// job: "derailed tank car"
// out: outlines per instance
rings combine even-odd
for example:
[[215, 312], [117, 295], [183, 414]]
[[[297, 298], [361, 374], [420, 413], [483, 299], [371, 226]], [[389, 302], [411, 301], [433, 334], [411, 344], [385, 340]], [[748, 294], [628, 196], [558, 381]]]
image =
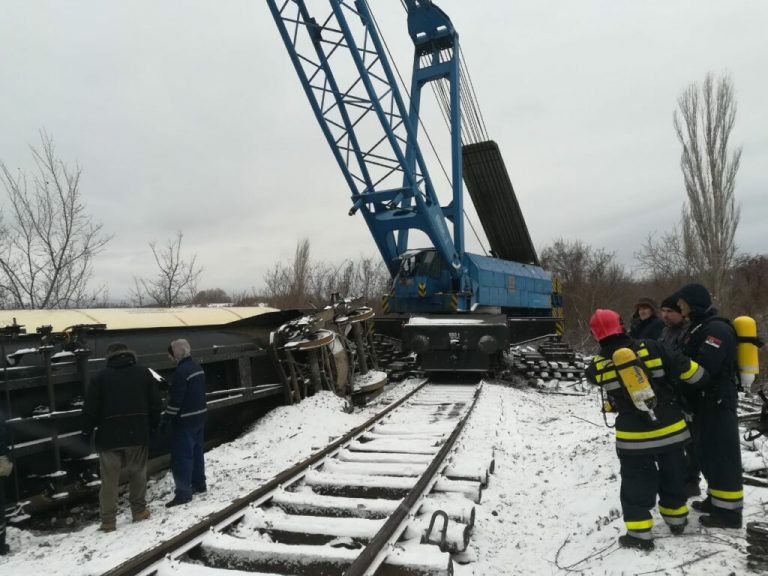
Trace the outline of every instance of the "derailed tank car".
[[[15, 311], [0, 312], [2, 363], [0, 370], [0, 408], [7, 421], [7, 441], [16, 468], [6, 483], [7, 500], [21, 512], [34, 512], [93, 491], [98, 484], [96, 455], [81, 435], [83, 398], [91, 377], [105, 365], [106, 348], [110, 342], [123, 342], [137, 354], [139, 362], [154, 371], [162, 394], [167, 393], [167, 381], [174, 367], [166, 352], [172, 339], [185, 338], [190, 341], [194, 357], [201, 363], [206, 373], [208, 405], [206, 444], [210, 445], [231, 439], [257, 417], [277, 405], [291, 402], [290, 390], [274, 350], [269, 347], [271, 333], [281, 325], [301, 315], [300, 311], [278, 311], [268, 307], [153, 310], [141, 309], [109, 310]], [[150, 472], [167, 465], [168, 436], [152, 438], [150, 449]]]

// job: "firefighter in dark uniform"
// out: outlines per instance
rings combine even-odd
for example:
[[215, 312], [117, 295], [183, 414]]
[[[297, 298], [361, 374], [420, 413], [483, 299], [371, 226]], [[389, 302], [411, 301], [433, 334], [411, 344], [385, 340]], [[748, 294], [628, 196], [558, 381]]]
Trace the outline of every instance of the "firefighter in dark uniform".
[[[590, 327], [593, 335], [600, 345], [599, 353], [593, 359], [586, 372], [587, 379], [600, 387], [607, 398], [602, 410], [618, 413], [615, 422], [616, 448], [620, 462], [621, 485], [620, 496], [627, 533], [619, 537], [620, 546], [650, 550], [655, 548], [651, 531], [653, 524], [651, 512], [659, 496], [659, 512], [674, 535], [682, 534], [687, 524], [688, 509], [686, 503], [684, 446], [690, 441], [691, 436], [681, 410], [677, 404], [673, 378], [680, 378], [692, 386], [702, 381], [703, 373], [696, 363], [678, 353], [668, 352], [654, 340], [634, 340], [627, 335], [619, 315], [615, 311], [598, 309], [590, 319]], [[621, 376], [624, 365], [616, 366], [612, 358], [615, 351], [627, 348], [636, 354], [637, 367], [646, 375], [655, 396], [655, 404], [650, 411], [642, 411], [633, 400]]]
[[693, 502], [692, 507], [710, 516], [701, 516], [700, 521], [703, 526], [740, 529], [742, 525], [743, 493], [741, 453], [736, 407], [737, 400], [736, 346], [737, 340], [735, 332], [729, 321], [718, 316], [714, 308], [708, 290], [700, 284], [688, 284], [677, 292], [678, 303], [683, 313], [690, 321], [690, 329], [683, 343], [683, 353], [699, 364], [708, 376], [708, 382], [696, 416], [699, 430], [696, 449], [702, 472], [708, 484], [708, 495], [704, 501]]

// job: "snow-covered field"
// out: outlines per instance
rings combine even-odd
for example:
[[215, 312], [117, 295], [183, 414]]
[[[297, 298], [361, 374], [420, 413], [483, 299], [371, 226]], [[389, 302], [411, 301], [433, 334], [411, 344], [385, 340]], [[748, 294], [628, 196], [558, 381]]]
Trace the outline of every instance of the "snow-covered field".
[[[603, 425], [596, 397], [550, 394], [486, 382], [476, 409], [459, 440], [465, 449], [479, 454], [495, 452], [496, 471], [477, 511], [477, 519], [468, 555], [473, 562], [456, 566], [456, 576], [516, 574], [726, 574], [746, 574], [744, 531], [702, 530], [693, 511], [689, 528], [683, 536], [672, 537], [658, 516], [654, 530], [657, 546], [653, 553], [618, 549], [615, 538], [623, 532], [619, 501], [618, 464], [610, 431]], [[13, 554], [0, 560], [0, 575], [36, 575], [57, 576], [98, 574], [187, 527], [192, 521], [226, 506], [234, 498], [248, 493], [291, 464], [305, 458], [321, 446], [367, 419], [381, 404], [349, 415], [343, 411], [343, 401], [329, 393], [321, 393], [295, 406], [277, 408], [236, 441], [213, 450], [206, 455], [210, 491], [188, 505], [167, 510], [161, 505], [173, 496], [170, 475], [150, 483], [148, 493], [152, 515], [148, 521], [132, 525], [124, 497], [116, 533], [100, 534], [97, 523], [66, 534], [50, 534], [8, 527], [8, 540]], [[746, 520], [765, 519], [768, 489], [745, 486]], [[390, 400], [412, 388], [411, 381], [386, 394]]]

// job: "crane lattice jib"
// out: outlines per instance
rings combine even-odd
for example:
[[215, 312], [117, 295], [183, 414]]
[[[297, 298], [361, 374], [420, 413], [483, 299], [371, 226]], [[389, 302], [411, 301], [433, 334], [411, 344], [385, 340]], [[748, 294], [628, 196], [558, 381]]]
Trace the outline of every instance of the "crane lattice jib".
[[[392, 276], [397, 273], [399, 260], [406, 248], [408, 230], [417, 229], [425, 232], [456, 279], [462, 277], [463, 237], [461, 225], [461, 202], [454, 199], [448, 207], [441, 207], [421, 151], [417, 143], [418, 99], [412, 101], [409, 115], [366, 0], [331, 0], [308, 2], [304, 0], [266, 0], [317, 119], [352, 193], [352, 214], [360, 209]], [[412, 87], [420, 87], [428, 80], [423, 71], [417, 80], [415, 69]], [[431, 6], [431, 2], [408, 2], [409, 9]], [[454, 188], [461, 185], [461, 174], [454, 171]], [[454, 222], [454, 238], [450, 233], [446, 218]], [[458, 93], [454, 109], [458, 128]], [[310, 3], [315, 11], [311, 14], [308, 7]], [[409, 33], [413, 26], [409, 15]]]

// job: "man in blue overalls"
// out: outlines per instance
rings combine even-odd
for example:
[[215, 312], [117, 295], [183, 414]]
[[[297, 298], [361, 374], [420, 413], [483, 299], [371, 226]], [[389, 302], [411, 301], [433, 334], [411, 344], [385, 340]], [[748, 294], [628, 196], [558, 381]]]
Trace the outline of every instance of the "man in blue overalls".
[[191, 356], [191, 348], [188, 340], [180, 339], [172, 342], [169, 347], [168, 352], [177, 365], [171, 380], [168, 404], [165, 413], [165, 419], [171, 423], [171, 469], [175, 484], [175, 497], [165, 505], [171, 507], [191, 502], [193, 493], [205, 492], [207, 488], [204, 465], [203, 447], [204, 443], [204, 428], [206, 413], [206, 381], [203, 369]]

